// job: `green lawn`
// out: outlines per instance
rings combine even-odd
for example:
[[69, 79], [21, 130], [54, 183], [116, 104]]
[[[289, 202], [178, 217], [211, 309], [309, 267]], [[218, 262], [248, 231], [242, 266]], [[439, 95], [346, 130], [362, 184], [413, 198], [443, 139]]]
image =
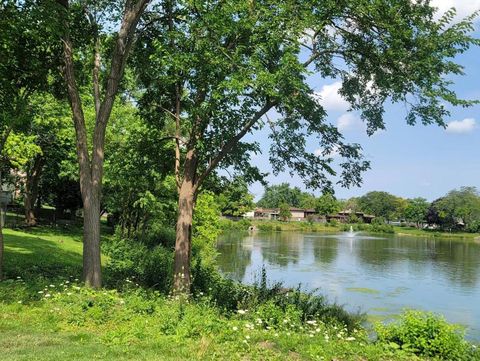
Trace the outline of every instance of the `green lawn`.
[[191, 301], [183, 301], [138, 287], [133, 280], [125, 280], [124, 289], [94, 291], [81, 286], [78, 280], [81, 272], [81, 237], [78, 229], [68, 231], [59, 229], [40, 228], [27, 232], [5, 230], [6, 242], [5, 266], [8, 279], [0, 284], [0, 357], [2, 361], [15, 360], [303, 360], [416, 360], [414, 355], [369, 340], [365, 331], [359, 330], [350, 335], [340, 326], [313, 322], [308, 324], [297, 321], [294, 310], [274, 327], [264, 327], [271, 312], [267, 304], [264, 310], [227, 315], [219, 310], [208, 297], [198, 295]]

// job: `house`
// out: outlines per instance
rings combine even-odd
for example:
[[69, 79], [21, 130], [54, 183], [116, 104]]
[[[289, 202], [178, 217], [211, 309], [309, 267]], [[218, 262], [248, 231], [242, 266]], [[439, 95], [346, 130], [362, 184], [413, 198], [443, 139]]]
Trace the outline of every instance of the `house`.
[[376, 216], [366, 214], [362, 212], [356, 212], [350, 209], [346, 210], [344, 210], [339, 212], [336, 214], [327, 216], [327, 221], [331, 221], [333, 220], [342, 223], [348, 223], [351, 219], [353, 216], [357, 217], [360, 222], [365, 223], [371, 223], [374, 217]]
[[[249, 212], [244, 215], [245, 218], [261, 219], [266, 220], [275, 220], [279, 219], [280, 209], [278, 208], [257, 208], [253, 211], [253, 215]], [[291, 215], [290, 220], [299, 221], [306, 220], [308, 216], [315, 213], [315, 209], [308, 209], [308, 210], [301, 208], [290, 207], [290, 211]]]

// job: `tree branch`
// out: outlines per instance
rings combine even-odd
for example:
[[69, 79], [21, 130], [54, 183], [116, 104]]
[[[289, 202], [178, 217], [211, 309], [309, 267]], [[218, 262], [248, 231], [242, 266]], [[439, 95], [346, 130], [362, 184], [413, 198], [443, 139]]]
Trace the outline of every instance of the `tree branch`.
[[259, 119], [269, 111], [276, 103], [271, 101], [267, 101], [265, 105], [253, 115], [251, 119], [245, 123], [241, 130], [233, 137], [226, 143], [223, 146], [217, 154], [212, 158], [207, 167], [205, 171], [201, 174], [196, 183], [194, 189], [195, 193], [198, 189], [213, 170], [224, 158], [231, 150], [233, 150], [238, 143], [247, 133]]

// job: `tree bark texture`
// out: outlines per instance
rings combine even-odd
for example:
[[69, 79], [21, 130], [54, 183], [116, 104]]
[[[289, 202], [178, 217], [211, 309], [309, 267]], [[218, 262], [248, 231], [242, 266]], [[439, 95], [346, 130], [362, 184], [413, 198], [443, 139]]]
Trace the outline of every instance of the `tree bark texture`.
[[196, 195], [194, 191], [195, 187], [197, 168], [197, 160], [194, 150], [189, 150], [186, 156], [184, 172], [184, 177], [180, 187], [178, 206], [178, 214], [176, 228], [175, 258], [174, 261], [174, 280], [173, 291], [175, 295], [190, 294], [191, 278], [190, 265], [193, 216]]

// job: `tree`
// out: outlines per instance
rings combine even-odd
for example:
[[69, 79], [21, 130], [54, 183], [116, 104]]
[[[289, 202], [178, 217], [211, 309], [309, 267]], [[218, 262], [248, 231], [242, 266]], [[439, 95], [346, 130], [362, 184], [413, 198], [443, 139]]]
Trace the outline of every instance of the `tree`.
[[[279, 208], [282, 203], [285, 203], [292, 207], [301, 207], [303, 202], [308, 198], [304, 194], [298, 187], [290, 188], [290, 185], [287, 183], [283, 183], [278, 185], [266, 186], [264, 193], [261, 199], [257, 202], [257, 206], [265, 208]], [[309, 196], [308, 192], [307, 196]]]
[[475, 187], [461, 187], [460, 189], [451, 191], [445, 196], [433, 202], [432, 205], [433, 211], [429, 212], [432, 213], [431, 218], [435, 218], [433, 214], [436, 216], [436, 220], [443, 228], [448, 229], [455, 228], [462, 223], [465, 228], [474, 223], [480, 221], [480, 197], [479, 193]]
[[241, 177], [237, 177], [225, 185], [222, 193], [218, 195], [217, 200], [222, 214], [235, 217], [239, 217], [254, 209], [255, 205], [253, 201], [253, 196], [249, 193], [247, 184]]
[[279, 218], [283, 221], [288, 221], [292, 216], [290, 209], [290, 206], [286, 203], [282, 203], [279, 207]]
[[[105, 136], [107, 126], [124, 72], [128, 56], [135, 40], [135, 30], [149, 0], [126, 0], [121, 14], [121, 21], [118, 32], [111, 37], [101, 33], [102, 30], [111, 28], [111, 12], [115, 10], [115, 2], [100, 5], [106, 5], [102, 12], [96, 12], [97, 6], [80, 8], [85, 11], [82, 26], [88, 18], [88, 25], [83, 28], [83, 38], [91, 33], [93, 43], [91, 88], [93, 93], [95, 114], [95, 121], [91, 143], [93, 149], [89, 151], [89, 139], [79, 85], [77, 81], [78, 75], [75, 69], [75, 48], [71, 30], [78, 24], [72, 24], [74, 15], [78, 15], [78, 3], [70, 4], [68, 0], [58, 0], [62, 30], [61, 41], [63, 45], [64, 76], [71, 108], [76, 134], [80, 183], [83, 205], [84, 223], [83, 246], [83, 279], [87, 285], [97, 288], [101, 287], [100, 220], [101, 190], [102, 186], [104, 162]], [[101, 71], [107, 67], [101, 62], [106, 57], [101, 54], [102, 46], [107, 48], [107, 53], [111, 51], [111, 60], [103, 80]], [[107, 43], [112, 40], [113, 48], [109, 48]]]
[[[270, 158], [274, 174], [285, 171], [298, 175], [308, 187], [332, 192], [332, 175], [345, 187], [361, 183], [361, 173], [370, 166], [362, 157], [359, 145], [346, 143], [336, 127], [326, 121], [326, 112], [307, 80], [308, 75], [315, 73], [320, 77], [334, 77], [342, 80], [341, 95], [351, 104], [351, 110], [360, 112], [370, 134], [385, 127], [383, 119], [384, 103], [390, 101], [408, 104], [407, 122], [414, 125], [418, 119], [425, 124], [436, 123], [444, 126], [443, 119], [448, 113], [443, 103], [467, 106], [472, 103], [458, 98], [449, 88], [448, 74], [462, 74], [462, 68], [450, 59], [478, 41], [471, 36], [473, 18], [451, 25], [454, 12], [450, 10], [438, 23], [434, 19], [434, 10], [427, 1], [377, 1], [373, 3], [354, 0], [341, 1], [310, 1], [300, 2], [279, 1], [272, 7], [270, 3], [229, 1], [215, 2], [163, 2], [157, 15], [152, 14], [152, 25], [141, 40], [142, 56], [136, 59], [140, 85], [145, 90], [139, 103], [150, 114], [157, 114], [158, 119], [172, 118], [176, 125], [171, 135], [175, 141], [177, 186], [179, 194], [174, 274], [174, 290], [188, 291], [190, 286], [191, 227], [196, 198], [204, 182], [217, 167], [240, 170], [250, 179], [261, 179], [263, 174], [249, 163], [251, 154], [259, 152], [259, 143], [245, 141], [244, 136], [268, 126], [271, 141]], [[320, 156], [307, 151], [306, 142], [307, 137], [316, 137], [322, 150]], [[342, 161], [336, 162], [331, 155], [335, 149]]]
[[422, 223], [426, 221], [429, 207], [430, 207], [430, 203], [426, 199], [422, 198], [416, 198], [407, 200], [407, 205], [403, 213], [406, 220], [415, 223], [418, 229]]
[[[34, 226], [36, 222], [34, 207], [37, 202], [40, 191], [40, 184], [45, 166], [47, 164], [56, 168], [60, 165], [66, 155], [67, 149], [73, 147], [73, 131], [70, 126], [70, 120], [68, 116], [68, 105], [55, 99], [54, 97], [46, 93], [43, 93], [33, 97], [31, 101], [32, 105], [33, 117], [31, 124], [27, 132], [35, 137], [35, 143], [38, 147], [40, 151], [26, 163], [23, 169], [25, 173], [24, 190], [23, 194], [25, 213], [25, 221], [28, 226]], [[46, 175], [58, 177], [58, 173], [54, 174], [51, 173]], [[57, 183], [54, 187], [58, 187]]]
[[322, 196], [318, 198], [315, 210], [318, 214], [325, 216], [336, 213], [340, 210], [340, 205], [339, 203], [331, 193], [326, 193], [322, 195]]
[[402, 203], [400, 198], [386, 192], [378, 191], [373, 191], [366, 194], [358, 199], [358, 205], [361, 211], [375, 215], [377, 217], [382, 217], [389, 221], [393, 219], [397, 215], [401, 213], [400, 211]]

